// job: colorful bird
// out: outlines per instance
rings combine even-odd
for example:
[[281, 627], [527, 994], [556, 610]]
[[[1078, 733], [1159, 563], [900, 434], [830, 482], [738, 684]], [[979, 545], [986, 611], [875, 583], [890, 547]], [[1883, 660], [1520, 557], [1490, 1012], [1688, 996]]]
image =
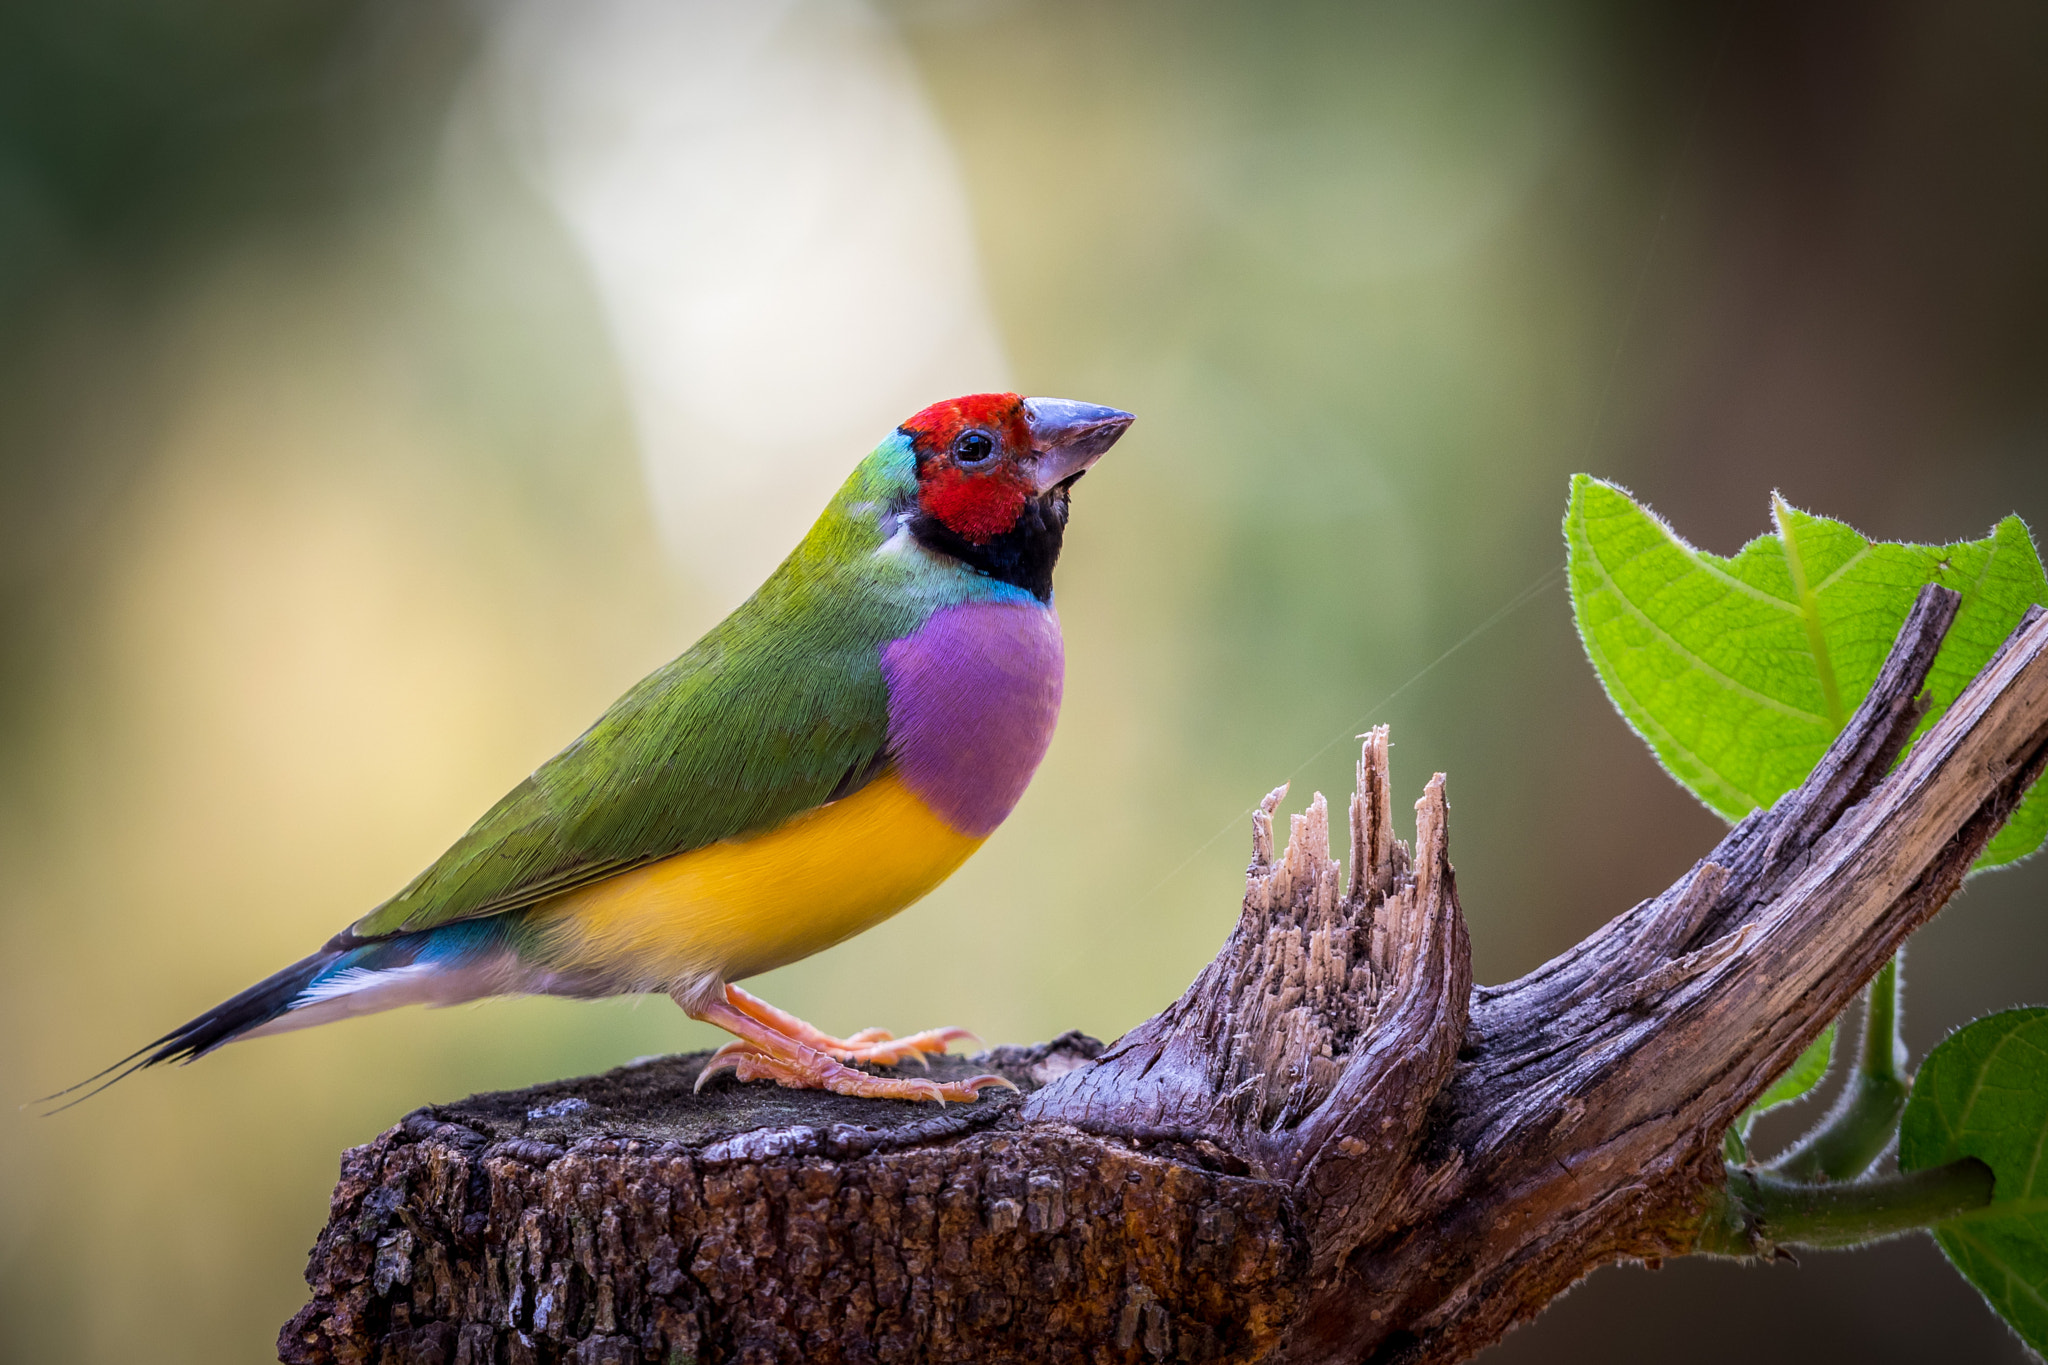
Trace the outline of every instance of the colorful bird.
[[972, 1100], [995, 1076], [950, 1083], [877, 1076], [848, 1064], [918, 1060], [966, 1033], [949, 1027], [897, 1038], [873, 1029], [836, 1039], [742, 991], [736, 982], [840, 943], [920, 899], [962, 864], [1010, 813], [1047, 749], [1060, 703], [1064, 654], [1051, 586], [1074, 483], [1134, 420], [1129, 412], [1063, 400], [983, 393], [932, 405], [908, 420], [862, 461], [800, 544], [752, 597], [680, 657], [637, 684], [577, 739], [512, 790], [413, 882], [313, 953], [169, 1033], [122, 1063], [127, 1069], [196, 1058], [229, 1042], [413, 1003], [443, 1005], [499, 994], [539, 993], [584, 998], [657, 991], [736, 1037], [705, 1070], [866, 1097]]

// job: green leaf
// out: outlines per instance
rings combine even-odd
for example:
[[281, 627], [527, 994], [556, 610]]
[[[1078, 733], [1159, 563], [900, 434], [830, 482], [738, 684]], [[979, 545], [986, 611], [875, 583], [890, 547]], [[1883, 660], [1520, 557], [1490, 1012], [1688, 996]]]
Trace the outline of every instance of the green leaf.
[[1793, 1063], [1737, 1120], [1736, 1129], [1746, 1142], [1750, 1129], [1756, 1118], [1767, 1111], [1802, 1098], [1821, 1082], [1830, 1064], [1837, 1026], [1833, 1021]]
[[1984, 1210], [1935, 1226], [1935, 1236], [1947, 1258], [2036, 1352], [2048, 1353], [2048, 1162], [2042, 1159], [2048, 1144], [2048, 1008], [2008, 1010], [1965, 1026], [1935, 1049], [1920, 1070], [1901, 1123], [1898, 1161], [1902, 1171], [1915, 1171], [1973, 1156], [1989, 1165], [1996, 1179], [1992, 1203]]
[[[2048, 580], [2025, 524], [2009, 516], [1981, 540], [1934, 546], [1869, 541], [1844, 523], [1810, 515], [1773, 499], [1777, 533], [1756, 538], [1731, 558], [1698, 551], [1616, 485], [1576, 475], [1565, 523], [1571, 593], [1582, 642], [1612, 701], [1671, 773], [1709, 807], [1732, 821], [1773, 802], [1804, 779], [1866, 694], [1921, 587], [1935, 581], [1963, 595], [1958, 614], [1927, 681], [1934, 703], [1921, 728], [1931, 725], [2010, 633], [2030, 604], [2048, 601]], [[1977, 863], [1980, 869], [2026, 857], [2048, 837], [2048, 800], [2032, 792]]]

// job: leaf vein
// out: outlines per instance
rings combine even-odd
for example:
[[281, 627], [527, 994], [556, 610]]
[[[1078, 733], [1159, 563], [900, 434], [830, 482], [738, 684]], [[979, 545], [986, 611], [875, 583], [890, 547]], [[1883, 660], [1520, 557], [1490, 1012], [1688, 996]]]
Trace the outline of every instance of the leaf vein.
[[1828, 717], [1784, 702], [1758, 691], [1709, 663], [1659, 625], [1630, 598], [1601, 556], [1600, 547], [1588, 540], [1593, 563], [1613, 595], [1633, 617], [1695, 669], [1726, 684], [1730, 689], [1767, 708], [1797, 719], [1827, 722]]

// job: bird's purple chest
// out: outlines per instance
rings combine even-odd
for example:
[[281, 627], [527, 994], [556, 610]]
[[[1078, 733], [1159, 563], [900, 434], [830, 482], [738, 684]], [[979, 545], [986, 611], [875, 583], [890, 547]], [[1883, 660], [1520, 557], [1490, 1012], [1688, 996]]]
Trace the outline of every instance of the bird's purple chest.
[[1017, 803], [1050, 743], [1061, 699], [1065, 658], [1057, 617], [1048, 606], [986, 602], [961, 604], [938, 611], [915, 633], [882, 646], [882, 668], [889, 690], [890, 750], [903, 783], [957, 831], [979, 838], [991, 833]]

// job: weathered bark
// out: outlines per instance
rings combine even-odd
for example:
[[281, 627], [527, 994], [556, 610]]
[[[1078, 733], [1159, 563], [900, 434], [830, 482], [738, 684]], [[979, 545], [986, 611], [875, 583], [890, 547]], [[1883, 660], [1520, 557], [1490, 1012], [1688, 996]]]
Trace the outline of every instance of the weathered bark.
[[286, 1362], [1231, 1360], [1435, 1362], [1469, 1357], [1600, 1264], [1770, 1243], [1767, 1228], [1726, 1225], [1721, 1133], [1952, 892], [2048, 758], [2048, 624], [2037, 611], [1896, 769], [1922, 708], [1917, 698], [1958, 599], [1932, 588], [1916, 604], [1872, 693], [1805, 786], [1741, 823], [1680, 882], [1516, 983], [1474, 989], [1448, 848], [1442, 775], [1424, 790], [1413, 854], [1393, 836], [1384, 729], [1367, 740], [1349, 813], [1353, 868], [1348, 892], [1329, 853], [1327, 810], [1317, 796], [1276, 862], [1270, 825], [1281, 791], [1261, 806], [1242, 917], [1221, 952], [1181, 999], [1107, 1049], [1077, 1035], [972, 1061], [1014, 1077], [1027, 1093], [940, 1110], [719, 1083], [690, 1092], [701, 1057], [667, 1058], [598, 1077], [421, 1111], [347, 1157], [308, 1275], [315, 1294], [279, 1340]]

